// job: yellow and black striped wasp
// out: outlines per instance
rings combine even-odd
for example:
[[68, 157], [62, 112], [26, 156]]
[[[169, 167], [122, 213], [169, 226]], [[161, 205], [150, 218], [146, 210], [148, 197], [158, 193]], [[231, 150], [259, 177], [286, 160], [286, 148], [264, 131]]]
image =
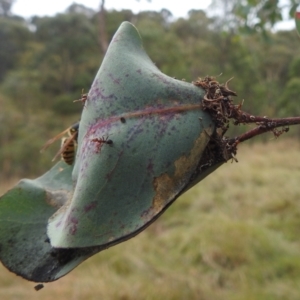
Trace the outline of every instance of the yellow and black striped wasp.
[[[62, 138], [61, 148], [60, 149], [55, 156], [52, 161], [54, 161], [60, 154], [62, 159], [62, 160], [69, 165], [72, 165], [74, 161], [77, 144], [79, 125], [80, 121], [71, 126], [54, 137], [47, 141], [41, 150], [41, 152], [45, 150], [53, 143], [57, 140], [61, 138]], [[70, 137], [64, 137], [67, 133]]]

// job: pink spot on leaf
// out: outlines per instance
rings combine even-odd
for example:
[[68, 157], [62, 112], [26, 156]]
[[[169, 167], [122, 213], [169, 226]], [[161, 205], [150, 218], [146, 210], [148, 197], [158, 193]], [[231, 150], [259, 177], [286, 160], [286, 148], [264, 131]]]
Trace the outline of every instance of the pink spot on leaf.
[[96, 201], [94, 201], [84, 207], [84, 211], [87, 212], [88, 212], [96, 207], [97, 204]]

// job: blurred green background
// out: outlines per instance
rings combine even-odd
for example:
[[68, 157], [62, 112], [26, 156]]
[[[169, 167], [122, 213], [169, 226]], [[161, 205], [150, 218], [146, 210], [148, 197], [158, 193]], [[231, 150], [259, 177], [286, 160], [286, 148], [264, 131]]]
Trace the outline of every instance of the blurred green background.
[[[131, 21], [140, 31], [146, 51], [155, 64], [167, 75], [189, 81], [208, 75], [215, 76], [220, 83], [234, 77], [229, 86], [238, 93], [237, 103], [244, 102], [243, 109], [254, 114], [281, 117], [300, 115], [300, 41], [295, 30], [275, 31], [272, 27], [281, 19], [277, 1], [213, 1], [217, 4], [227, 3], [238, 5], [224, 7], [223, 14], [216, 16], [201, 10], [191, 10], [187, 18], [174, 19], [168, 10], [134, 13], [129, 10], [95, 11], [82, 5], [73, 4], [64, 12], [51, 17], [33, 17], [28, 20], [10, 13], [10, 5], [5, 11], [1, 5], [12, 1], [0, 0], [0, 195], [20, 178], [40, 176], [53, 164], [51, 160], [60, 146], [59, 141], [43, 154], [38, 152], [46, 141], [78, 120], [83, 106], [72, 101], [80, 98], [82, 89], [87, 92], [100, 65], [108, 43], [122, 21]], [[0, 299], [134, 299], [283, 300], [300, 300], [300, 212], [299, 197], [300, 193], [299, 128], [294, 127], [286, 136], [275, 142], [271, 134], [240, 147], [238, 154], [239, 163], [227, 163], [173, 204], [164, 215], [140, 235], [127, 242], [100, 253], [59, 281], [49, 284], [37, 294], [33, 289], [34, 284], [17, 277], [1, 266], [0, 279]], [[260, 7], [253, 22], [249, 23], [249, 13], [256, 5]], [[289, 0], [290, 8], [295, 9], [295, 0]], [[243, 130], [239, 127], [232, 130], [231, 135]]]
[[[73, 4], [64, 12], [51, 17], [34, 17], [26, 20], [11, 13], [14, 1], [10, 0], [0, 0], [0, 168], [0, 182], [13, 177], [36, 176], [51, 166], [51, 160], [60, 146], [59, 142], [40, 156], [39, 150], [46, 141], [78, 120], [82, 109], [81, 103], [72, 101], [80, 98], [82, 89], [87, 92], [100, 65], [108, 44], [121, 22], [127, 20], [136, 25], [142, 37], [145, 49], [155, 64], [167, 75], [189, 81], [208, 75], [217, 77], [218, 81], [223, 82], [234, 76], [229, 87], [238, 93], [237, 103], [244, 103], [244, 110], [254, 113], [270, 116], [294, 116], [300, 114], [300, 106], [297, 98], [300, 93], [300, 41], [295, 30], [285, 31], [275, 31], [271, 28], [280, 18], [274, 1], [273, 6], [264, 8], [269, 14], [269, 19], [260, 18], [250, 26], [244, 13], [238, 1], [213, 1], [223, 10], [217, 17], [202, 10], [191, 10], [186, 18], [174, 19], [169, 10], [153, 11], [146, 11], [135, 14], [131, 10], [114, 11], [95, 11], [80, 4]], [[289, 136], [299, 136], [299, 129], [293, 129]], [[232, 4], [225, 6], [225, 2]]]
[[299, 157], [300, 143], [292, 139], [280, 139], [266, 143], [245, 144], [240, 147], [238, 157], [239, 163], [227, 163], [182, 196], [157, 220], [139, 235], [125, 242], [101, 252], [83, 263], [69, 274], [53, 283], [45, 284], [45, 288], [38, 292], [33, 289], [35, 283], [29, 282], [19, 277], [0, 266], [0, 299], [62, 300], [67, 299], [84, 300], [183, 300], [187, 299], [200, 300], [300, 300], [300, 199], [300, 164]]

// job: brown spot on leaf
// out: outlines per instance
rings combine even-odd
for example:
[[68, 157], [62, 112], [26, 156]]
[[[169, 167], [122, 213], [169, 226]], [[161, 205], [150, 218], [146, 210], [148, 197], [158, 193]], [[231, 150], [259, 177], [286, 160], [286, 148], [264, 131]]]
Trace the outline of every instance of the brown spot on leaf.
[[[193, 171], [196, 167], [200, 160], [203, 152], [206, 146], [209, 141], [209, 137], [207, 133], [202, 132], [199, 137], [195, 142], [193, 148], [188, 156], [183, 155], [178, 159], [174, 162], [175, 168], [175, 173], [171, 176], [165, 173], [158, 177], [153, 180], [153, 185], [156, 192], [153, 202], [152, 207], [154, 215], [158, 213], [171, 201], [172, 201], [189, 182], [189, 180]], [[205, 130], [210, 134], [212, 134], [212, 128], [210, 127]]]
[[[72, 202], [73, 193], [65, 191], [64, 190], [65, 196], [65, 197], [63, 205], [59, 207], [59, 209], [49, 218], [50, 222], [51, 220], [56, 218], [56, 216], [61, 215], [63, 215], [68, 209]], [[47, 200], [51, 201], [56, 201], [54, 202], [52, 203], [56, 203], [57, 199], [52, 197], [52, 198]], [[51, 203], [47, 201], [49, 204]], [[50, 195], [52, 194], [50, 193], [49, 193]]]
[[68, 200], [71, 196], [72, 194], [69, 192], [65, 190], [61, 190], [53, 191], [48, 190], [47, 192], [46, 190], [46, 202], [53, 207], [58, 208], [62, 207]]
[[90, 203], [84, 207], [84, 211], [87, 212], [88, 212], [96, 207], [97, 203], [98, 202], [94, 201]]

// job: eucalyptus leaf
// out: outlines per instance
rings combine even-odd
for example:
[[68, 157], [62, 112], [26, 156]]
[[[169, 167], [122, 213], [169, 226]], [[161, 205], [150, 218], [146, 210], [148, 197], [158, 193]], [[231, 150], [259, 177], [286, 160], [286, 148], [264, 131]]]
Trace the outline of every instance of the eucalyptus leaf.
[[61, 161], [44, 175], [34, 180], [23, 179], [16, 186], [0, 198], [0, 258], [3, 264], [11, 271], [29, 280], [40, 282], [52, 281], [67, 273], [88, 257], [99, 250], [93, 249], [55, 249], [50, 245], [50, 241], [46, 233], [48, 218], [60, 207], [61, 207], [72, 194], [72, 189], [71, 174], [72, 168]]
[[12, 271], [30, 280], [43, 282], [55, 280], [64, 275], [88, 257], [102, 250], [131, 238], [146, 228], [172, 204], [177, 197], [211, 173], [223, 163], [219, 161], [210, 161], [205, 170], [198, 166], [215, 129], [215, 125], [209, 114], [203, 111], [201, 103], [204, 93], [202, 89], [192, 84], [172, 78], [160, 72], [144, 51], [138, 31], [132, 24], [124, 21], [115, 35], [85, 101], [79, 128], [78, 147], [74, 168], [60, 162], [44, 175], [34, 180], [23, 180], [0, 199], [0, 259]]
[[[201, 110], [201, 100], [203, 96], [203, 90], [189, 83], [171, 78], [160, 72], [144, 51], [139, 34], [132, 24], [124, 22], [114, 37], [104, 60], [89, 92], [82, 115], [79, 132], [79, 149], [73, 174], [76, 185], [73, 198], [50, 219], [48, 233], [52, 246], [65, 248], [104, 245], [121, 240], [145, 227], [158, 215], [184, 190], [197, 166], [214, 129], [214, 125], [209, 115]], [[113, 144], [104, 143], [109, 138]]]

